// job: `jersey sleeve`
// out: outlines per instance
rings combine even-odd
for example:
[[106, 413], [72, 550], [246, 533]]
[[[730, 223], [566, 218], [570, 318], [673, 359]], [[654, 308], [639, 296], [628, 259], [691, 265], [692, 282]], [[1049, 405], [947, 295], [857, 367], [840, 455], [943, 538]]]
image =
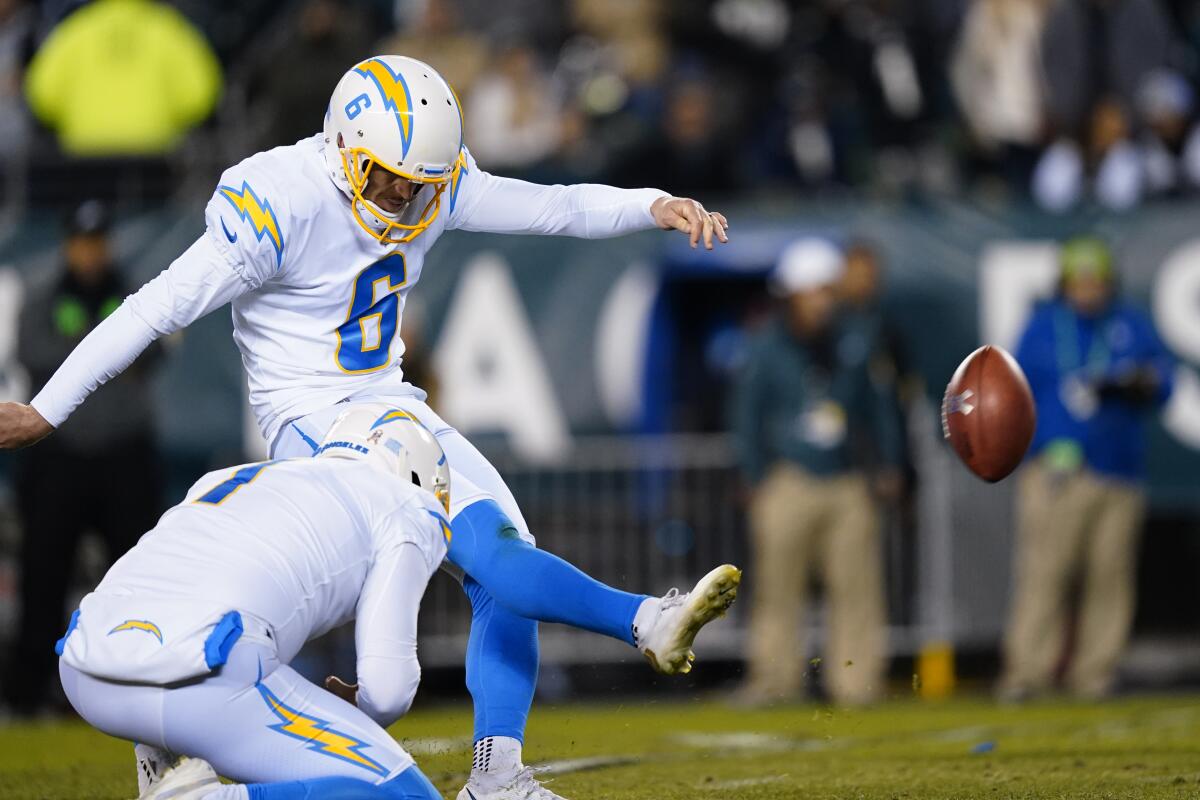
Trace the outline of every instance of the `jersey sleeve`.
[[433, 519], [421, 504], [411, 502], [389, 514], [374, 533], [379, 544], [364, 584], [357, 608], [355, 634], [357, 659], [358, 707], [380, 725], [387, 727], [406, 713], [419, 686], [420, 668], [417, 656], [417, 624], [420, 602], [429, 581], [446, 552], [442, 529], [444, 519]]
[[226, 170], [207, 205], [205, 214], [207, 229], [205, 235], [229, 265], [254, 289], [282, 271], [288, 252], [288, 243], [294, 227], [288, 213], [289, 207], [279, 179], [268, 174], [268, 170], [250, 160]]
[[406, 544], [388, 553], [374, 563], [367, 576], [357, 609], [355, 634], [357, 659], [358, 707], [381, 726], [387, 727], [406, 713], [420, 683], [420, 667], [417, 657], [417, 624], [420, 602], [432, 573], [418, 548]]
[[430, 573], [437, 569], [446, 556], [451, 534], [450, 525], [442, 508], [430, 494], [416, 490], [404, 503], [387, 514], [382, 522], [378, 524], [375, 531], [377, 552], [382, 554], [403, 544], [414, 544], [425, 557]]
[[480, 232], [564, 235], [582, 238], [605, 238], [656, 227], [649, 208], [655, 200], [669, 194], [656, 188], [624, 189], [599, 184], [545, 185], [496, 176], [480, 169], [468, 150], [464, 147], [450, 187], [448, 228]]
[[157, 338], [174, 332], [252, 288], [239, 271], [235, 270], [217, 250], [208, 236], [202, 236], [165, 270], [124, 301], [118, 309], [102, 322], [79, 343], [30, 404], [52, 425], [58, 427], [97, 388], [120, 373]]

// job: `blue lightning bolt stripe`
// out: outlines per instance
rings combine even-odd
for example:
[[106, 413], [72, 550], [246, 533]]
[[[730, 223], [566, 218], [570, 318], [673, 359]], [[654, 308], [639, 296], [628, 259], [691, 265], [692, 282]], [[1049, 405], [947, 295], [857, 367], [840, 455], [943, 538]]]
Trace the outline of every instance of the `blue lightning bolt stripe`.
[[268, 236], [276, 254], [277, 266], [281, 264], [284, 241], [278, 219], [269, 201], [259, 197], [247, 182], [243, 181], [241, 189], [225, 185], [218, 186], [218, 193], [228, 201], [237, 212], [240, 219], [249, 223], [259, 241]]
[[384, 108], [393, 112], [400, 132], [402, 143], [402, 157], [407, 157], [412, 137], [413, 114], [411, 96], [403, 76], [393, 72], [387, 64], [378, 58], [371, 58], [355, 67], [355, 71], [361, 75], [371, 78], [377, 87], [384, 101]]
[[152, 634], [162, 645], [163, 639], [161, 631], [157, 625], [147, 620], [126, 620], [109, 631], [108, 635], [112, 635], [118, 632], [137, 630]]
[[468, 173], [467, 165], [466, 148], [460, 148], [460, 152], [451, 177], [450, 184], [449, 213], [453, 214], [458, 196], [462, 178]]
[[389, 769], [360, 752], [369, 746], [364, 742], [333, 729], [327, 721], [305, 714], [285, 704], [264, 685], [260, 682], [255, 685], [268, 707], [281, 722], [267, 726], [273, 730], [307, 743], [310, 750], [354, 764], [380, 776], [386, 776]]

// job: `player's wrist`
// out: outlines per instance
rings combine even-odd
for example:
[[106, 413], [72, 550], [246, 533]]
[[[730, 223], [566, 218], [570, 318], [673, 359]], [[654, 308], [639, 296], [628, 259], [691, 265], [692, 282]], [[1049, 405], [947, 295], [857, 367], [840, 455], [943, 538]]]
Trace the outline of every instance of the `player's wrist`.
[[671, 229], [672, 225], [666, 220], [667, 206], [674, 198], [668, 194], [664, 194], [655, 198], [650, 205], [649, 210], [651, 218], [656, 227], [665, 230]]
[[3, 404], [2, 420], [0, 418], [0, 447], [10, 449], [25, 447], [35, 443], [53, 431], [54, 427], [32, 405], [17, 403]]
[[54, 430], [56, 426], [49, 421], [46, 415], [41, 412], [33, 403], [23, 405], [23, 413], [26, 429], [28, 432], [39, 435], [39, 437], [47, 435]]

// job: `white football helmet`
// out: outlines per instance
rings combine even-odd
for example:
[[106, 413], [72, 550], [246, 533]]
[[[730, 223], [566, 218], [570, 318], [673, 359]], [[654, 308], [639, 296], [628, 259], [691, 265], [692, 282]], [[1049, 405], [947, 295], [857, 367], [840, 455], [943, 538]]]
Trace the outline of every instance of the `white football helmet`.
[[450, 496], [450, 472], [444, 452], [432, 433], [408, 412], [381, 404], [353, 405], [334, 421], [314, 456], [364, 460], [386, 473], [399, 476], [432, 493], [449, 514]]
[[[404, 56], [380, 55], [361, 62], [342, 77], [332, 95], [324, 122], [325, 159], [333, 179], [350, 199], [355, 219], [371, 236], [388, 245], [408, 242], [431, 225], [440, 211], [442, 194], [462, 162], [463, 122], [461, 107], [454, 92], [436, 70], [424, 63]], [[370, 172], [375, 166], [417, 183], [426, 184], [405, 210], [393, 215], [362, 197]]]

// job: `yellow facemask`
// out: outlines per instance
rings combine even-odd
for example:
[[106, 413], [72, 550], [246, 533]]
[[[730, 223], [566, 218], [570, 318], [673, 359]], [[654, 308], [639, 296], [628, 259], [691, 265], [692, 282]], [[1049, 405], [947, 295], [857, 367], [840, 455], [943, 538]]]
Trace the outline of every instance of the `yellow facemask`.
[[[435, 221], [440, 211], [442, 195], [458, 165], [444, 175], [433, 178], [413, 176], [387, 167], [365, 148], [342, 148], [340, 151], [344, 170], [352, 192], [352, 212], [357, 223], [372, 237], [385, 244], [402, 244], [411, 241]], [[404, 224], [384, 216], [362, 196], [370, 173], [376, 165], [393, 174], [419, 184], [435, 185], [434, 195], [426, 204], [415, 224]], [[376, 230], [362, 217], [362, 209], [366, 210], [373, 218], [384, 225], [382, 230]], [[392, 236], [393, 231], [397, 231], [397, 237]]]

